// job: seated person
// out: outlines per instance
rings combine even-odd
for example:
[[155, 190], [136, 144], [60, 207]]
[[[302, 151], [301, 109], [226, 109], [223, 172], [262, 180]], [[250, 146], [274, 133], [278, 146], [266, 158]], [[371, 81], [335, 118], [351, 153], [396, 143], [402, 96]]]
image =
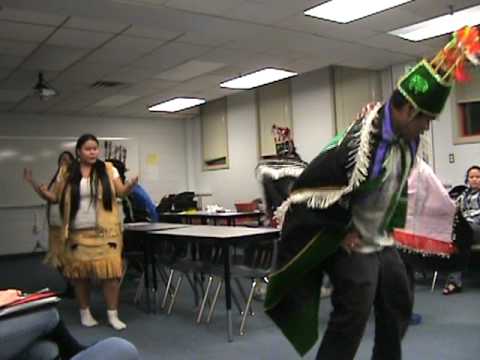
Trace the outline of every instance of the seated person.
[[67, 359], [78, 360], [112, 359], [119, 360], [134, 360], [139, 359], [139, 355], [134, 345], [121, 338], [112, 337], [98, 342], [88, 347], [82, 345], [73, 337], [65, 326], [56, 308], [51, 306], [20, 313], [14, 314], [0, 319], [0, 359], [7, 360], [11, 359], [22, 360], [32, 359], [39, 360]]
[[[466, 180], [467, 188], [457, 199], [457, 206], [459, 210], [472, 229], [473, 235], [472, 243], [480, 244], [480, 166], [473, 165], [466, 171]], [[443, 290], [443, 295], [448, 295], [460, 292], [462, 291], [463, 284], [462, 279], [462, 271], [449, 273], [446, 284]]]
[[[137, 183], [125, 199], [126, 203], [123, 204], [125, 220], [126, 223], [131, 222], [147, 221], [152, 222], [158, 222], [158, 215], [156, 211], [156, 206], [146, 191]], [[126, 178], [125, 174], [128, 170], [123, 162], [117, 159], [108, 159], [105, 161], [111, 162], [118, 171], [121, 179], [124, 184]]]

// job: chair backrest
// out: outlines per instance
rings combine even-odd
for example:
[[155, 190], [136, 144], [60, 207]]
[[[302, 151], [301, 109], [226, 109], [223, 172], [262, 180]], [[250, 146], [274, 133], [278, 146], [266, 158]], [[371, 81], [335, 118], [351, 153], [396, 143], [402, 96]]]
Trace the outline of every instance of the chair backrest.
[[467, 188], [467, 186], [463, 185], [458, 185], [449, 190], [449, 196], [453, 199], [457, 199]]
[[242, 264], [252, 268], [265, 270], [269, 271], [274, 269], [276, 265], [278, 253], [278, 246], [279, 238], [275, 239], [271, 239], [263, 241], [251, 243], [245, 248], [243, 250], [243, 259], [241, 260]]

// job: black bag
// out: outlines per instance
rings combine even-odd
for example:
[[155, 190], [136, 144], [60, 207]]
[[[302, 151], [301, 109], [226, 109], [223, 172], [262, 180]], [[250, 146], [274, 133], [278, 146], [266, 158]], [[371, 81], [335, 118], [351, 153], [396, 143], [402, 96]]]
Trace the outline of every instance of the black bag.
[[172, 210], [174, 212], [179, 212], [197, 208], [197, 204], [194, 200], [195, 193], [193, 192], [183, 192], [176, 195], [173, 201], [173, 205]]
[[176, 195], [174, 194], [169, 194], [171, 195], [167, 195], [162, 198], [156, 209], [157, 213], [170, 212], [173, 210], [173, 206], [174, 200]]

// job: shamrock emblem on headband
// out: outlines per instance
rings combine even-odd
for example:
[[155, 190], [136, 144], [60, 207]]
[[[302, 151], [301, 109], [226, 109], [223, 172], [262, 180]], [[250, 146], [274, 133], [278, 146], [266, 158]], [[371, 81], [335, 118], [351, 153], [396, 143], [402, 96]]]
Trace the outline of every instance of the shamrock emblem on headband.
[[428, 82], [420, 75], [416, 74], [409, 80], [408, 87], [409, 89], [415, 91], [413, 92], [417, 95], [420, 93], [426, 93], [428, 90], [429, 86]]

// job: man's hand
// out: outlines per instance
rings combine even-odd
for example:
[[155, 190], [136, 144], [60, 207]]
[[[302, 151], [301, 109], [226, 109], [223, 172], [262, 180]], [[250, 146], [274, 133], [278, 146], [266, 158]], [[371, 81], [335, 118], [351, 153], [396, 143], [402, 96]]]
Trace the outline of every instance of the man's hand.
[[360, 246], [361, 242], [361, 238], [359, 233], [355, 230], [350, 230], [347, 234], [343, 240], [341, 245], [346, 251], [350, 253], [353, 250]]

